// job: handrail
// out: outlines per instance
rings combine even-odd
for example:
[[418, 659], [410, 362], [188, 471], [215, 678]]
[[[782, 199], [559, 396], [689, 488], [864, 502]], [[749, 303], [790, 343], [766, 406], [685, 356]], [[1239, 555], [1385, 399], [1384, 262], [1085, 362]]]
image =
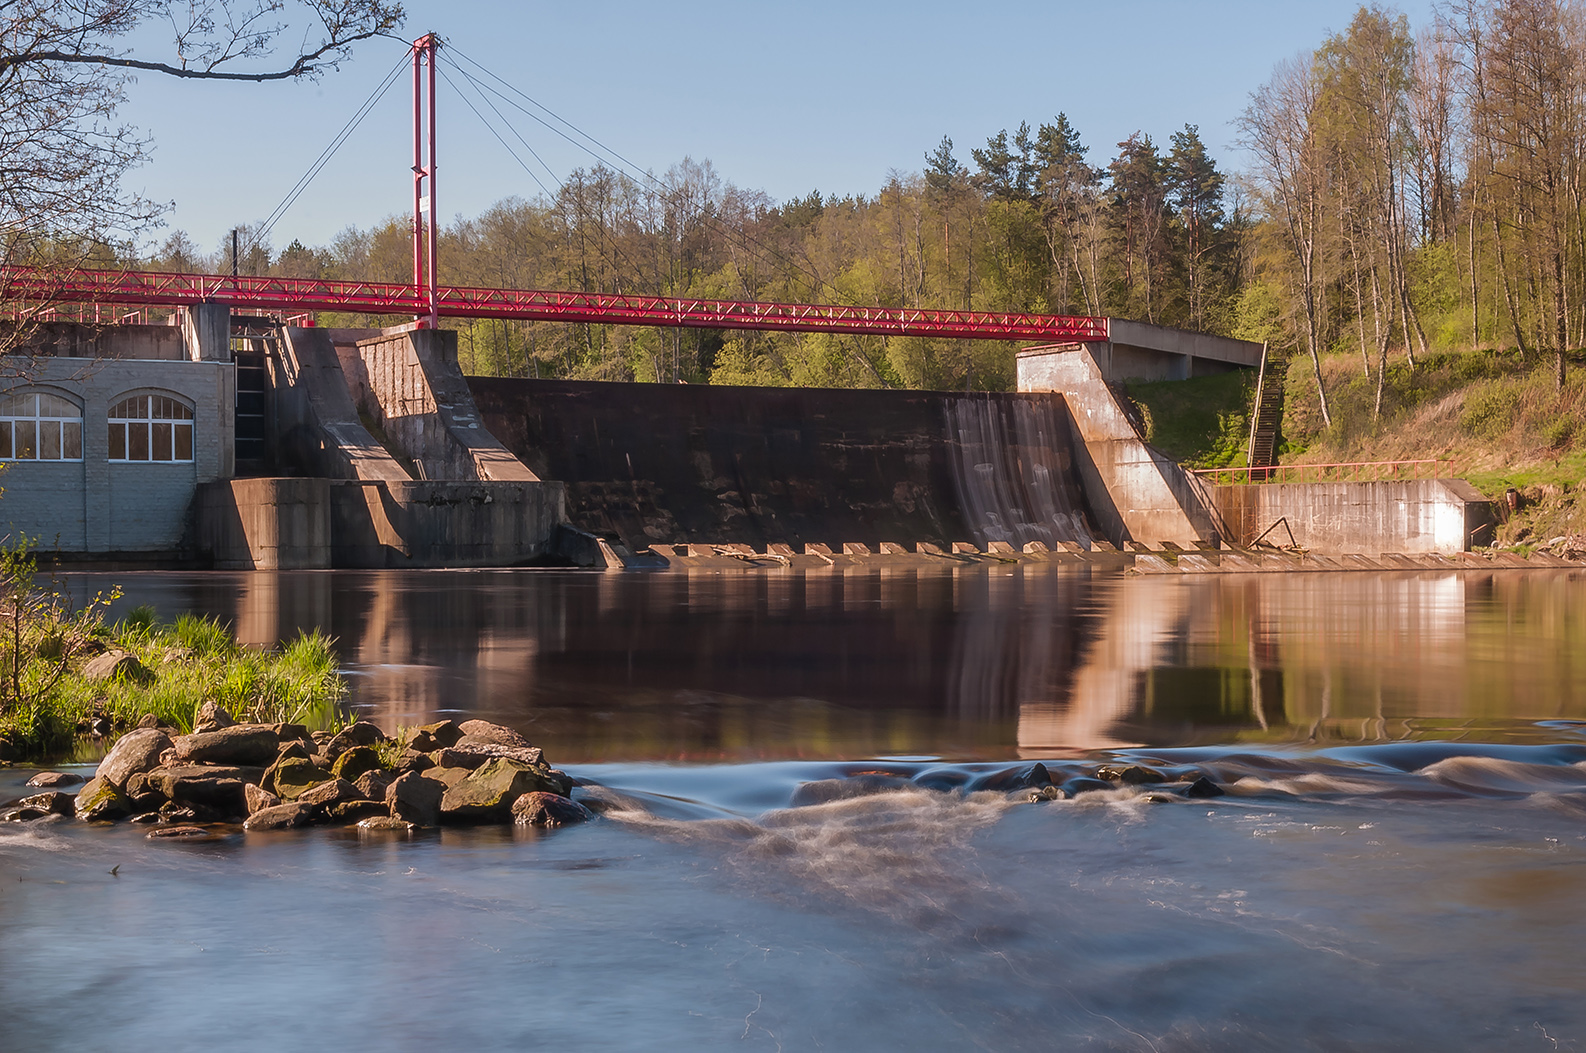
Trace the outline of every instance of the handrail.
[[1439, 478], [1450, 474], [1439, 467], [1446, 465], [1451, 469], [1454, 461], [1448, 459], [1419, 459], [1415, 460], [1291, 464], [1262, 467], [1225, 467], [1191, 470], [1192, 474], [1218, 485], [1245, 485], [1275, 482], [1384, 481], [1399, 479]]

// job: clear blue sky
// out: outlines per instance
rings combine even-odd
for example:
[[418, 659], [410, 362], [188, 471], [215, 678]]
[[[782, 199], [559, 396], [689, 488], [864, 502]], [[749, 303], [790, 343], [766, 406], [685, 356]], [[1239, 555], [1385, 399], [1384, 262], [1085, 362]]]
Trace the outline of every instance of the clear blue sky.
[[[1137, 128], [1160, 142], [1187, 123], [1194, 123], [1225, 168], [1239, 166], [1231, 123], [1277, 62], [1317, 46], [1328, 32], [1346, 28], [1357, 0], [1231, 0], [1197, 3], [1163, 0], [868, 3], [864, 0], [775, 5], [746, 0], [608, 1], [600, 4], [533, 4], [478, 0], [408, 0], [410, 36], [433, 30], [475, 60], [642, 167], [661, 172], [685, 156], [711, 160], [723, 178], [782, 200], [808, 193], [875, 193], [891, 170], [915, 171], [944, 134], [952, 136], [960, 160], [995, 131], [1067, 113], [1100, 164]], [[205, 251], [213, 250], [233, 224], [265, 218], [403, 53], [400, 43], [378, 40], [361, 46], [352, 62], [315, 84], [198, 84], [145, 75], [131, 87], [122, 115], [153, 137], [154, 157], [131, 180], [154, 198], [176, 201], [167, 229], [184, 228]], [[294, 238], [324, 246], [346, 225], [366, 227], [410, 207], [410, 92], [406, 78], [394, 87], [270, 236], [277, 252]], [[503, 196], [533, 197], [540, 189], [443, 81], [441, 92], [439, 200], [443, 218], [475, 214]], [[559, 178], [593, 159], [515, 111], [503, 111]], [[1428, 18], [1425, 2], [1406, 8], [1417, 28]]]

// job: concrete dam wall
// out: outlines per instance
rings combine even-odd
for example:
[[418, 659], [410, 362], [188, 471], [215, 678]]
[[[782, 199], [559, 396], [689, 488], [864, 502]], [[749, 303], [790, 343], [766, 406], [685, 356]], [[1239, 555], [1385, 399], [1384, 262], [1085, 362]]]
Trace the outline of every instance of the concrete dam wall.
[[472, 377], [467, 380], [486, 428], [539, 477], [564, 482], [569, 522], [588, 531], [620, 539], [635, 551], [654, 543], [827, 545], [972, 541], [978, 544], [1074, 541], [1089, 544], [1089, 513], [1077, 477], [1072, 419], [1061, 395], [649, 385]]

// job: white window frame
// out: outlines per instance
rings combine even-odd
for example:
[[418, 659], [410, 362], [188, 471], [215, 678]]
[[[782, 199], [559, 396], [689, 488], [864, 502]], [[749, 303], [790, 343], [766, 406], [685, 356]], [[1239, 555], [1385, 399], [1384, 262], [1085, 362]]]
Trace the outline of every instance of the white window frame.
[[183, 399], [169, 393], [144, 392], [121, 397], [112, 404], [108, 416], [108, 461], [120, 464], [191, 464], [194, 460], [194, 408]]
[[[82, 463], [82, 410], [73, 399], [55, 392], [36, 390], [3, 392], [0, 404], [0, 462], [28, 462]], [[62, 407], [44, 407], [43, 399], [54, 400], [72, 411], [72, 415], [43, 411]], [[6, 404], [15, 399], [27, 400], [32, 409], [31, 414], [13, 412], [17, 407]], [[31, 442], [22, 442], [22, 437], [31, 433]], [[75, 445], [75, 457], [67, 455]], [[25, 445], [29, 448], [27, 454], [21, 453]]]

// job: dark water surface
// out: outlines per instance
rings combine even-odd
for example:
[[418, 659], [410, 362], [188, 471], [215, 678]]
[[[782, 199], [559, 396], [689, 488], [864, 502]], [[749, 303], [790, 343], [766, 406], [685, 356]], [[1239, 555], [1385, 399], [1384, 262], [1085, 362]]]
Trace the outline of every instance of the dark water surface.
[[[520, 727], [580, 779], [603, 820], [555, 832], [447, 830], [401, 841], [327, 830], [227, 836], [206, 845], [149, 842], [140, 828], [90, 829], [67, 821], [0, 828], [0, 1049], [176, 1050], [308, 1048], [457, 1049], [1573, 1049], [1586, 1041], [1586, 585], [1581, 573], [1258, 575], [1154, 580], [1026, 568], [918, 574], [427, 572], [118, 575], [130, 603], [214, 613], [259, 645], [319, 624], [338, 634], [360, 712], [390, 727], [466, 713]], [[1115, 758], [1211, 776], [1229, 796], [1193, 801], [1125, 787], [1037, 805], [1003, 792], [942, 790], [1037, 757], [1061, 780]], [[811, 784], [865, 772], [891, 775], [887, 791], [811, 804]], [[0, 772], [0, 797], [14, 797], [27, 772]]]

